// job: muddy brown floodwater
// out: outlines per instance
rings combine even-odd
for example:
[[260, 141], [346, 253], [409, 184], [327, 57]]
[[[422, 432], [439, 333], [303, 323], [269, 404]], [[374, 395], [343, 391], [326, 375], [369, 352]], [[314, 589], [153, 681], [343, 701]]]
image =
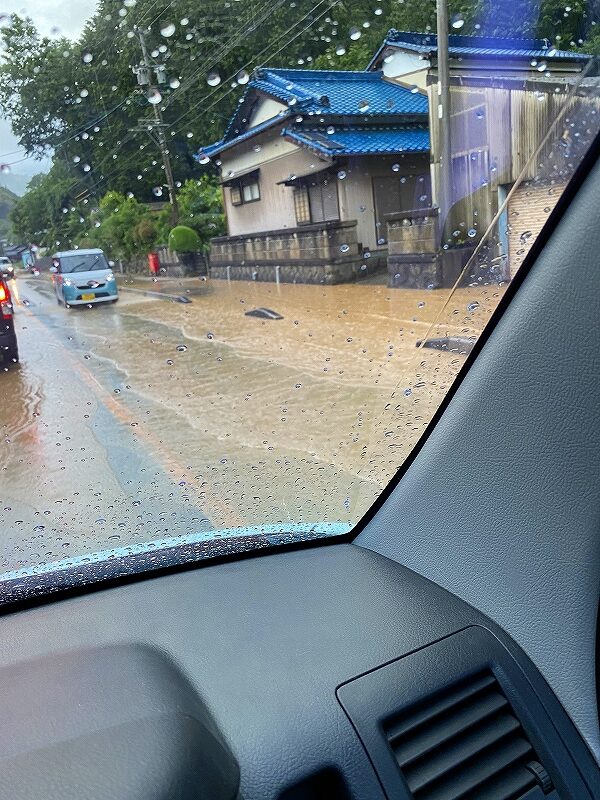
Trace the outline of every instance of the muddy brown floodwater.
[[[0, 460], [0, 524], [8, 533], [2, 546], [2, 565], [8, 569], [114, 546], [196, 531], [268, 524], [328, 522], [355, 524], [389, 481], [426, 426], [465, 359], [457, 353], [416, 348], [416, 341], [427, 336], [477, 337], [505, 289], [497, 286], [460, 288], [449, 299], [449, 290], [421, 291], [392, 289], [376, 284], [318, 286], [210, 281], [126, 281], [117, 306], [66, 310], [56, 305], [47, 276], [36, 279], [19, 276], [17, 322], [23, 364], [0, 375], [2, 406]], [[280, 321], [246, 316], [255, 307], [267, 307], [284, 316]], [[191, 298], [187, 305], [143, 293], [158, 290]]]

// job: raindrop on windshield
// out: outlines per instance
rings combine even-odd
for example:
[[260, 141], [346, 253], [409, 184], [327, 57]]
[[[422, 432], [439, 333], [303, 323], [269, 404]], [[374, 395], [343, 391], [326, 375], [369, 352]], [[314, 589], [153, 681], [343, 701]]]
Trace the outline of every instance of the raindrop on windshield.
[[91, 63], [93, 60], [93, 54], [87, 51], [85, 51], [82, 55], [82, 61], [87, 64]]
[[173, 36], [176, 30], [175, 24], [171, 22], [167, 22], [162, 24], [161, 23], [160, 31], [161, 35], [166, 38]]
[[242, 69], [238, 73], [236, 77], [237, 84], [244, 85], [249, 82], [250, 78], [249, 74], [246, 70]]
[[359, 101], [358, 106], [359, 111], [364, 112], [368, 111], [368, 110], [370, 106], [369, 101], [365, 99], [366, 100], [363, 100]]
[[170, 88], [174, 89], [178, 88], [181, 84], [180, 80], [176, 78], [172, 78], [174, 79], [171, 79], [169, 84]]
[[464, 26], [465, 22], [464, 16], [459, 13], [452, 16], [451, 20], [451, 24], [452, 28], [456, 29], [460, 29]]
[[221, 78], [218, 72], [214, 71], [208, 72], [207, 80], [208, 86], [215, 87], [219, 85], [221, 81]]
[[352, 27], [349, 32], [350, 39], [354, 41], [359, 40], [362, 34], [360, 30], [356, 27]]
[[158, 105], [162, 100], [162, 95], [160, 91], [156, 88], [152, 88], [147, 92], [146, 97], [149, 103], [153, 105]]

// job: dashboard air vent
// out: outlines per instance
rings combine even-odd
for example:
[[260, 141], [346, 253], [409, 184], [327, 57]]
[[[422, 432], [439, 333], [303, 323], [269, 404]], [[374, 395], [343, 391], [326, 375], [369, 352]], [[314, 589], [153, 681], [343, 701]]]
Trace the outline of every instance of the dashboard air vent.
[[450, 687], [386, 725], [385, 734], [414, 800], [518, 800], [533, 787], [539, 787], [545, 795], [553, 789], [551, 779], [537, 757], [527, 737], [494, 676], [488, 672], [472, 677], [468, 682]]

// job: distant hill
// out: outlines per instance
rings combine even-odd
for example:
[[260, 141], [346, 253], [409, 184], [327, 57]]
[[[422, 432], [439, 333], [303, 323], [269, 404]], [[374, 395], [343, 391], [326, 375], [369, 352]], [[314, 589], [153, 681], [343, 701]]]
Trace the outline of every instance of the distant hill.
[[0, 239], [8, 236], [10, 226], [9, 217], [10, 210], [18, 199], [17, 195], [9, 189], [3, 186], [0, 186]]
[[5, 189], [21, 197], [25, 192], [28, 184], [32, 177], [32, 174], [12, 173], [0, 176], [0, 189]]

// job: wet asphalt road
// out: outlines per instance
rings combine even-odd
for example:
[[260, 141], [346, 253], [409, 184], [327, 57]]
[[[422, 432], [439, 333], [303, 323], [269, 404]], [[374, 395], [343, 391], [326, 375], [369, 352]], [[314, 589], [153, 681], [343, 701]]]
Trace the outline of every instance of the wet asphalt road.
[[[21, 365], [0, 373], [0, 529], [3, 537], [0, 559], [4, 570], [169, 536], [271, 523], [356, 522], [376, 497], [426, 425], [463, 358], [455, 355], [415, 350], [447, 298], [447, 292], [405, 292], [375, 285], [329, 287], [189, 281], [126, 281], [118, 304], [68, 309], [57, 305], [48, 275], [19, 275], [14, 290]], [[477, 330], [499, 294], [476, 289], [455, 297], [433, 333], [466, 335]], [[283, 320], [267, 321], [245, 316], [247, 309], [265, 305], [283, 314]], [[192, 299], [186, 305], [151, 295], [156, 290]], [[477, 292], [477, 310], [472, 310], [473, 292]]]

